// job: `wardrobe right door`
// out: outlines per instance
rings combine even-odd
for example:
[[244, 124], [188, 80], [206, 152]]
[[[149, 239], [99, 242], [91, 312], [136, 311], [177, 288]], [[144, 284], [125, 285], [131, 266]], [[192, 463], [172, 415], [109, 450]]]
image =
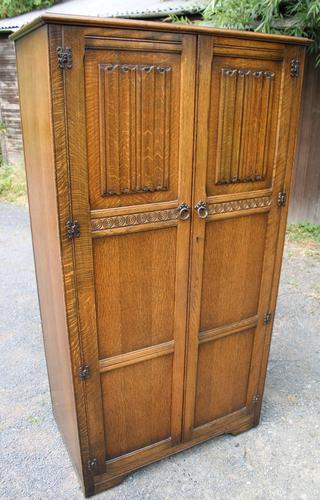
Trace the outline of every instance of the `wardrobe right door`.
[[303, 70], [304, 48], [298, 45], [289, 45], [266, 41], [217, 36], [199, 36], [199, 75], [197, 107], [196, 165], [193, 196], [193, 219], [190, 286], [189, 329], [184, 422], [184, 440], [201, 438], [224, 432], [238, 432], [246, 429], [258, 422], [279, 277], [287, 211], [287, 201], [294, 151]]

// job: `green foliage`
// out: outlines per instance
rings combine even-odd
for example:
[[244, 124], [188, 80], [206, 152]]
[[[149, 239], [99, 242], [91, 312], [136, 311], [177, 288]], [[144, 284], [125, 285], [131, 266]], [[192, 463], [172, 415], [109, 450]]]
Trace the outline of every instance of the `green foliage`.
[[0, 135], [5, 135], [7, 132], [7, 128], [5, 123], [0, 121]]
[[299, 224], [289, 224], [287, 228], [287, 236], [289, 240], [296, 241], [315, 241], [320, 242], [320, 224], [302, 223]]
[[33, 416], [33, 415], [28, 417], [28, 422], [32, 424], [33, 425], [39, 425], [41, 423], [41, 419], [37, 416]]
[[246, 30], [269, 33], [273, 33], [308, 37], [314, 40], [314, 42], [309, 49], [317, 54], [317, 64], [320, 65], [320, 0], [210, 0], [203, 14], [204, 21], [210, 22], [213, 26]]
[[4, 18], [16, 16], [35, 9], [46, 8], [54, 4], [56, 0], [0, 0], [0, 18]]
[[25, 174], [24, 169], [22, 165], [16, 166], [0, 165], [0, 201], [18, 202], [19, 203], [25, 204], [26, 200], [26, 185]]
[[164, 21], [170, 22], [178, 24], [192, 24], [190, 19], [186, 16], [179, 16], [176, 14], [170, 14]]

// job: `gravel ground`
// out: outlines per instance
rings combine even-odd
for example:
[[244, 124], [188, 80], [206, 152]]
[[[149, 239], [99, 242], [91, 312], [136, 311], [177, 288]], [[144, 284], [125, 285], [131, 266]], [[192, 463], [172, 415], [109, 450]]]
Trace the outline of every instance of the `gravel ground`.
[[[305, 245], [287, 242], [264, 401], [260, 426], [236, 437], [222, 436], [145, 468], [131, 475], [119, 486], [100, 495], [100, 499], [246, 499], [320, 499], [320, 395], [319, 391], [320, 371], [320, 244]], [[0, 207], [0, 331], [2, 371], [0, 385], [0, 429], [1, 433], [0, 452], [0, 499], [82, 499], [82, 493], [52, 416], [41, 333], [31, 242], [27, 209], [2, 203]]]

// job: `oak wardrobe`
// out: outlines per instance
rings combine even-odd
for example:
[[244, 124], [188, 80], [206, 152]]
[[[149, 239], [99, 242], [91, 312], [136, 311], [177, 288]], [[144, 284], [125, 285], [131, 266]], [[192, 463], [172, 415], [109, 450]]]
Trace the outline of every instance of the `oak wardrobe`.
[[258, 424], [280, 273], [304, 64], [306, 39], [160, 23], [46, 15], [15, 33], [20, 98], [33, 242], [48, 372], [55, 417], [87, 496], [117, 484], [128, 472], [217, 435], [242, 432]]

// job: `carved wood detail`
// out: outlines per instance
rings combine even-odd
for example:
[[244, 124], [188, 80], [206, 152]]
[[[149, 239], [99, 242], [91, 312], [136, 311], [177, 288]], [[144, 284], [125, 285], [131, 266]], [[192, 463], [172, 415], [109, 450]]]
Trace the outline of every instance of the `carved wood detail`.
[[179, 214], [177, 209], [168, 209], [166, 210], [156, 211], [133, 214], [115, 216], [105, 217], [98, 218], [91, 221], [91, 227], [93, 232], [115, 228], [125, 227], [148, 224], [153, 223], [174, 220], [178, 219]]
[[208, 207], [209, 215], [221, 214], [222, 213], [231, 212], [250, 209], [265, 207], [271, 206], [272, 202], [272, 196], [266, 196], [264, 197], [252, 198], [240, 200], [231, 201], [219, 203], [210, 204]]
[[215, 184], [224, 184], [246, 182], [255, 182], [264, 180], [267, 166], [269, 136], [271, 127], [271, 111], [274, 80], [275, 74], [270, 71], [262, 71], [225, 68], [221, 68], [218, 146], [216, 176]]
[[299, 59], [293, 59], [291, 60], [290, 69], [290, 73], [292, 78], [297, 78], [299, 75], [300, 62]]
[[170, 152], [169, 148], [170, 138], [171, 78], [172, 67], [166, 65], [146, 64], [99, 64], [100, 154], [101, 190], [102, 196], [129, 194], [143, 192], [166, 191], [168, 187]]

